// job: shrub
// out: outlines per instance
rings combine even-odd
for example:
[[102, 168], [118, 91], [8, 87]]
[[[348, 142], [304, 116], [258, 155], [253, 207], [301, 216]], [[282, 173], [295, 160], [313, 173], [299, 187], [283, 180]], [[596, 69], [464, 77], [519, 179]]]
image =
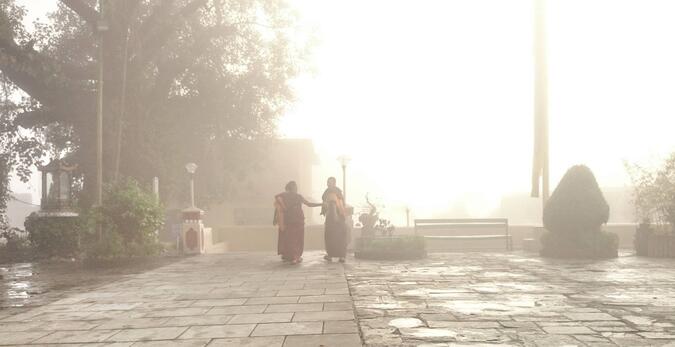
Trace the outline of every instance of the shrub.
[[602, 225], [608, 222], [609, 214], [609, 207], [591, 170], [587, 166], [577, 165], [568, 170], [546, 204], [543, 215], [544, 227], [550, 232], [573, 233], [595, 231], [599, 231]]
[[29, 239], [35, 249], [37, 257], [72, 257], [77, 256], [79, 250], [81, 227], [81, 219], [77, 217], [51, 216], [38, 216], [37, 213], [33, 213], [26, 218], [24, 223]]
[[616, 256], [618, 245], [618, 239], [616, 235], [600, 231], [602, 225], [608, 222], [609, 214], [609, 207], [592, 172], [588, 167], [581, 165], [571, 167], [563, 177], [544, 208], [543, 219], [544, 226], [548, 232], [542, 236], [542, 255], [556, 257], [611, 257]]
[[661, 166], [655, 169], [649, 169], [636, 165], [625, 164], [634, 186], [633, 195], [633, 200], [636, 210], [636, 216], [641, 223], [648, 225], [654, 223], [657, 231], [675, 231], [675, 153], [672, 153], [663, 163]]
[[[106, 186], [102, 207], [93, 208], [85, 214], [88, 225], [86, 258], [107, 259], [151, 255], [158, 253], [161, 249], [156, 233], [162, 227], [164, 219], [163, 209], [152, 194], [141, 188], [137, 182], [131, 179], [126, 179]], [[99, 236], [96, 228], [97, 222], [103, 226]]]
[[31, 243], [26, 236], [26, 232], [19, 229], [10, 227], [7, 225], [2, 225], [0, 228], [0, 263], [7, 262], [15, 262], [30, 261], [33, 255]]

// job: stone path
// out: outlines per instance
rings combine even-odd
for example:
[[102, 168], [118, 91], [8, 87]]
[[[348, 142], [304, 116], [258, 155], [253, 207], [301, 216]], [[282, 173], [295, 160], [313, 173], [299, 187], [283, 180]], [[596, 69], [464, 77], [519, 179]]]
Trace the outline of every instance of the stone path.
[[428, 259], [410, 262], [375, 262], [350, 259], [347, 264], [324, 263], [319, 252], [308, 252], [300, 266], [283, 265], [270, 253], [237, 253], [192, 257], [142, 273], [125, 275], [107, 284], [51, 292], [53, 302], [40, 301], [36, 307], [0, 309], [0, 345], [123, 346], [388, 346], [675, 346], [675, 259], [651, 259], [627, 256], [605, 261], [554, 261], [518, 253], [465, 253], [431, 254]]
[[351, 262], [348, 277], [364, 342], [371, 346], [419, 345], [440, 346], [475, 345], [496, 346], [675, 346], [675, 259], [652, 259], [627, 256], [605, 261], [572, 261], [550, 260], [526, 256], [521, 253], [505, 254], [473, 253], [432, 254], [429, 259], [401, 264], [390, 262]]
[[122, 280], [64, 298], [40, 307], [17, 310], [0, 311], [0, 345], [38, 345], [71, 344], [79, 346], [164, 346], [169, 345], [192, 346], [336, 346], [362, 346], [342, 264], [325, 264], [318, 253], [308, 254], [301, 266], [282, 265], [274, 256], [248, 253], [192, 257], [180, 262], [141, 274], [127, 276]]

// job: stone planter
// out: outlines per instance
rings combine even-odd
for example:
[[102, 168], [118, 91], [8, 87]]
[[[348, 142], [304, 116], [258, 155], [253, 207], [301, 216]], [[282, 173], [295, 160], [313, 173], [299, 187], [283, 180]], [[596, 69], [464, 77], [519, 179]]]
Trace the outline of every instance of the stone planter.
[[636, 255], [641, 256], [648, 256], [649, 242], [649, 238], [652, 233], [648, 226], [640, 225], [636, 231], [634, 238], [634, 246], [636, 253]]
[[647, 224], [640, 224], [636, 231], [634, 239], [634, 246], [637, 256], [660, 257], [675, 258], [675, 233], [664, 230], [657, 231]]
[[675, 235], [671, 234], [657, 234], [651, 233], [648, 238], [647, 247], [647, 256], [652, 257], [668, 257], [672, 258], [675, 257]]
[[424, 238], [419, 236], [392, 236], [390, 237], [362, 237], [356, 239], [355, 257], [359, 259], [378, 260], [408, 260], [425, 258], [427, 255]]

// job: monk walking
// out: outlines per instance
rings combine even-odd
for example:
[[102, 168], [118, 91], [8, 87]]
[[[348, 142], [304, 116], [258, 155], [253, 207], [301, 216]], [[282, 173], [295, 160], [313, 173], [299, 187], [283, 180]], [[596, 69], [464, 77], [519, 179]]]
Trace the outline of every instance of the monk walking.
[[297, 185], [295, 181], [290, 181], [286, 186], [284, 192], [275, 196], [275, 206], [274, 225], [278, 225], [279, 230], [278, 241], [278, 254], [281, 255], [283, 261], [296, 264], [302, 261], [302, 256], [304, 248], [304, 233], [305, 217], [302, 208], [302, 204], [312, 207], [318, 207], [323, 205], [320, 203], [313, 203], [309, 202], [301, 195], [297, 193]]
[[327, 188], [322, 197], [323, 205], [321, 214], [325, 216], [325, 227], [324, 231], [326, 252], [324, 259], [331, 262], [333, 258], [338, 258], [340, 262], [345, 262], [346, 254], [346, 250], [348, 243], [348, 230], [346, 222], [346, 211], [344, 203], [344, 198], [341, 190], [336, 185], [336, 178], [330, 177], [327, 182]]

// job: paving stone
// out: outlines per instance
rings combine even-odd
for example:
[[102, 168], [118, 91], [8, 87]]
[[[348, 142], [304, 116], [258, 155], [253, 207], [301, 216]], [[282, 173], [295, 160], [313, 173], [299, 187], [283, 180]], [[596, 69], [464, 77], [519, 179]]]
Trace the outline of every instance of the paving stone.
[[122, 304], [93, 304], [87, 307], [84, 311], [124, 311], [131, 310], [139, 306], [141, 303], [126, 303]]
[[314, 304], [284, 304], [268, 305], [264, 313], [287, 312], [315, 312], [323, 310], [323, 304], [319, 303]]
[[675, 340], [675, 333], [670, 333], [650, 332], [642, 332], [637, 334], [641, 336], [648, 339], [660, 339]]
[[49, 313], [45, 313], [34, 316], [27, 321], [59, 321], [82, 320], [93, 314], [93, 312], [51, 312]]
[[320, 335], [291, 336], [287, 336], [284, 346], [295, 347], [313, 347], [317, 346], [332, 347], [361, 347], [362, 345], [361, 340], [358, 334], [324, 334]]
[[191, 300], [179, 301], [174, 300], [170, 301], [145, 302], [135, 308], [142, 310], [167, 309], [170, 308], [184, 308], [189, 307], [195, 302]]
[[323, 303], [344, 302], [351, 302], [351, 297], [348, 295], [319, 295], [317, 296], [306, 296], [300, 297], [299, 303]]
[[588, 328], [584, 326], [550, 326], [548, 327], [541, 327], [544, 331], [550, 334], [563, 335], [571, 335], [590, 334], [594, 334], [594, 332]]
[[323, 334], [358, 334], [359, 330], [357, 325], [355, 321], [324, 321]]
[[618, 320], [618, 318], [612, 316], [606, 313], [568, 313], [564, 315], [574, 321], [605, 321]]
[[227, 306], [231, 306], [244, 305], [247, 299], [245, 298], [237, 298], [233, 299], [227, 299], [205, 300], [196, 300], [189, 306], [196, 307], [212, 307]]
[[0, 345], [28, 344], [51, 333], [49, 332], [8, 332], [0, 331]]
[[185, 327], [165, 327], [161, 328], [153, 328], [131, 329], [125, 329], [107, 339], [107, 341], [123, 342], [134, 341], [168, 340], [175, 339], [188, 329]]
[[189, 308], [180, 308], [161, 310], [156, 310], [148, 312], [144, 317], [153, 318], [175, 317], [186, 316], [192, 316], [205, 314], [211, 310], [210, 308], [191, 307]]
[[226, 324], [230, 321], [233, 316], [231, 315], [205, 315], [203, 316], [189, 316], [177, 317], [171, 318], [162, 325], [167, 326], [183, 326], [188, 327], [188, 326], [211, 325], [222, 325]]
[[352, 310], [348, 311], [333, 311], [311, 312], [300, 312], [296, 313], [293, 317], [293, 322], [314, 321], [331, 321], [350, 320], [354, 320], [354, 314]]
[[459, 329], [463, 328], [478, 329], [497, 328], [501, 328], [501, 326], [498, 322], [482, 321], [427, 321], [429, 328], [448, 328]]
[[242, 338], [220, 339], [215, 339], [208, 345], [209, 347], [234, 346], [259, 347], [279, 347], [283, 346], [284, 340], [284, 336], [274, 336], [272, 337], [256, 337]]
[[351, 301], [349, 302], [345, 302], [325, 303], [323, 305], [323, 310], [326, 311], [334, 311], [353, 310], [354, 308], [352, 303]]
[[259, 324], [256, 327], [251, 336], [268, 336], [291, 335], [321, 334], [323, 329], [323, 322], [293, 322], [291, 323], [281, 323]]
[[101, 324], [94, 329], [105, 330], [128, 329], [148, 328], [155, 327], [162, 327], [170, 318], [134, 318], [132, 319], [127, 319], [111, 320]]
[[[386, 326], [398, 328], [411, 328], [422, 327], [426, 325], [424, 322], [416, 318], [404, 318], [400, 318], [390, 319], [388, 318], [381, 321], [384, 323], [387, 321]], [[381, 323], [380, 327], [385, 327], [385, 325]]]
[[36, 329], [40, 327], [43, 323], [39, 322], [8, 322], [6, 323], [0, 323], [0, 332], [18, 332], [31, 331]]
[[268, 305], [244, 305], [242, 306], [233, 306], [215, 307], [208, 311], [207, 315], [225, 315], [246, 314], [264, 313]]
[[293, 313], [264, 313], [260, 314], [247, 314], [235, 315], [227, 324], [236, 324], [259, 323], [277, 323], [290, 322], [293, 317]]
[[277, 296], [285, 297], [298, 296], [319, 295], [323, 295], [325, 291], [324, 289], [300, 289], [296, 290], [282, 290], [278, 291]]
[[195, 326], [191, 327], [180, 336], [180, 339], [191, 339], [214, 338], [248, 337], [256, 326], [255, 324], [243, 324], [241, 325], [228, 325], [206, 326]]
[[246, 305], [251, 305], [272, 304], [291, 304], [298, 303], [299, 297], [297, 296], [291, 296], [289, 297], [259, 297], [251, 298], [246, 301]]
[[105, 341], [113, 335], [119, 332], [119, 330], [90, 330], [88, 331], [57, 331], [35, 341], [38, 343], [55, 344], [66, 343], [96, 343]]
[[[208, 345], [211, 340], [207, 339], [192, 339], [188, 340], [182, 340], [160, 341], [148, 341], [136, 342], [130, 345], [133, 347], [161, 347], [165, 346], [188, 347], [202, 347]], [[105, 346], [108, 347], [108, 345]]]

